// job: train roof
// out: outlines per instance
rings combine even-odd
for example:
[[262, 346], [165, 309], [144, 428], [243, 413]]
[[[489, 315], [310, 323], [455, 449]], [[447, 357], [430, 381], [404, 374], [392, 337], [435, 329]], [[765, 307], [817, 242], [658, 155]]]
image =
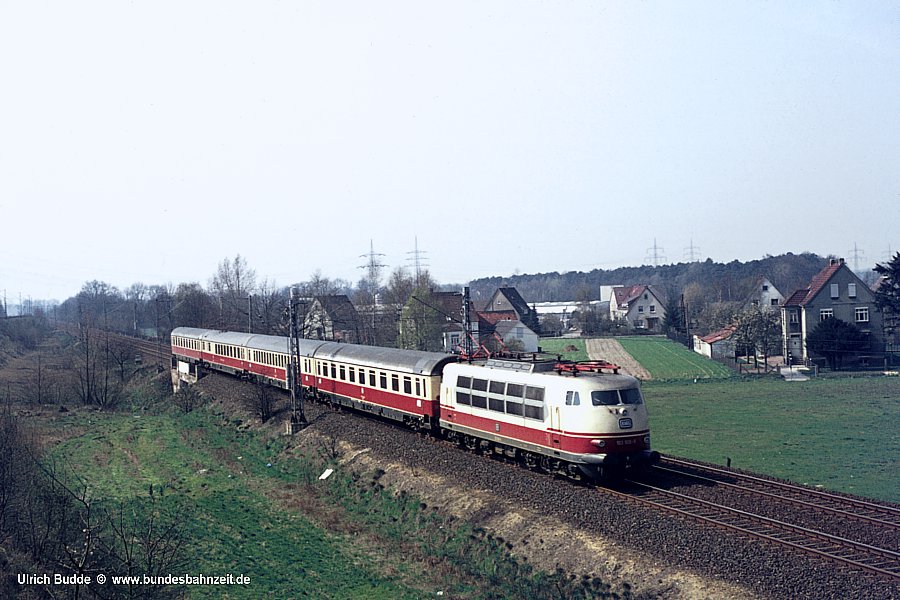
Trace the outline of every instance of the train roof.
[[325, 342], [314, 352], [316, 358], [338, 362], [350, 362], [367, 366], [386, 369], [420, 375], [439, 375], [446, 364], [456, 362], [458, 358], [454, 355], [431, 352], [330, 342]]
[[[361, 345], [305, 339], [300, 339], [300, 355], [338, 362], [351, 362], [375, 368], [380, 368], [420, 375], [439, 375], [445, 364], [456, 362], [457, 356], [440, 353]], [[287, 337], [196, 328], [180, 327], [173, 330], [171, 334], [216, 343], [235, 345], [257, 350], [285, 353], [289, 353], [289, 341]]]
[[536, 383], [542, 381], [546, 383], [560, 380], [573, 381], [579, 385], [598, 386], [602, 389], [640, 387], [640, 380], [628, 374], [598, 373], [590, 372], [579, 373], [575, 375], [567, 373], [560, 374], [553, 370], [547, 370], [531, 373], [526, 370], [518, 369], [511, 369], [490, 364], [470, 364], [461, 362], [453, 366], [457, 373], [489, 379], [518, 382], [532, 381]]

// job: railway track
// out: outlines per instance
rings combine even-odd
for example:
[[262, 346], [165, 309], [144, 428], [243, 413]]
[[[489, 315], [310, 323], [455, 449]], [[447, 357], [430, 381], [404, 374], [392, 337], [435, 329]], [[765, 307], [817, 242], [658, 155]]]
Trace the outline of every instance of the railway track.
[[[883, 505], [717, 468], [684, 460], [667, 458], [655, 471], [692, 481], [697, 493], [684, 493], [652, 484], [647, 481], [626, 480], [618, 489], [600, 488], [603, 492], [629, 502], [648, 505], [655, 509], [673, 513], [751, 538], [783, 546], [795, 551], [839, 564], [848, 571], [868, 573], [895, 583], [900, 582], [900, 554], [892, 540], [897, 540], [899, 509], [894, 506]], [[827, 520], [863, 524], [867, 528], [885, 533], [886, 543], [867, 543], [825, 531], [826, 527], [804, 525], [802, 516], [797, 522], [793, 516], [805, 514], [807, 518], [810, 512], [827, 515]], [[744, 507], [789, 505], [790, 509], [782, 512], [787, 517], [777, 518], [764, 514], [765, 510], [741, 508], [731, 505], [733, 497], [740, 497]], [[716, 488], [718, 501], [699, 497], [712, 488]], [[691, 485], [685, 485], [685, 490], [692, 490]]]
[[709, 465], [671, 457], [665, 457], [655, 470], [706, 483], [730, 488], [740, 493], [763, 496], [820, 512], [831, 513], [849, 519], [865, 521], [886, 529], [900, 530], [900, 507], [872, 502], [858, 498], [845, 496], [811, 488], [719, 468]]

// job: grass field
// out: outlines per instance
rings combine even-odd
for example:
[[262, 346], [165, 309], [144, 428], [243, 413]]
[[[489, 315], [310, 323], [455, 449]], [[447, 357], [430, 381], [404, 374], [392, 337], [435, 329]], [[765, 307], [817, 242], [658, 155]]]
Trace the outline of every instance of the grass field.
[[[579, 338], [540, 338], [539, 345], [544, 352], [555, 354], [559, 354], [564, 359], [579, 361], [588, 361], [589, 357], [586, 351], [584, 340]], [[578, 349], [575, 351], [567, 351], [566, 348], [573, 346]]]
[[730, 369], [664, 337], [647, 336], [616, 337], [625, 350], [646, 369], [650, 372], [654, 380], [681, 380], [699, 378], [719, 379], [732, 377], [735, 373]]
[[788, 382], [776, 379], [739, 379], [703, 381], [699, 383], [651, 382], [644, 383], [644, 392], [650, 413], [654, 448], [663, 453], [724, 464], [729, 457], [734, 467], [785, 478], [794, 481], [900, 503], [900, 378], [895, 377], [818, 378], [805, 382]]

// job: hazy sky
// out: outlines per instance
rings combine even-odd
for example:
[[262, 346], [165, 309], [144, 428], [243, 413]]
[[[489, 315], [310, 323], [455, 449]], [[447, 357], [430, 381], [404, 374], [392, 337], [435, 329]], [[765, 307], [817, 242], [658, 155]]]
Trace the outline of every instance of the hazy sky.
[[409, 264], [415, 236], [433, 275], [441, 283], [462, 283], [477, 277], [649, 264], [648, 251], [656, 239], [666, 262], [684, 262], [692, 240], [697, 257], [724, 261], [803, 251], [846, 256], [857, 243], [869, 265], [900, 249], [900, 3], [895, 2], [330, 2], [0, 1], [0, 288], [10, 296], [66, 299], [92, 278], [124, 288], [133, 283], [208, 282], [222, 258], [243, 255], [258, 274], [284, 284], [305, 280], [315, 271], [357, 282], [371, 239], [388, 269]]

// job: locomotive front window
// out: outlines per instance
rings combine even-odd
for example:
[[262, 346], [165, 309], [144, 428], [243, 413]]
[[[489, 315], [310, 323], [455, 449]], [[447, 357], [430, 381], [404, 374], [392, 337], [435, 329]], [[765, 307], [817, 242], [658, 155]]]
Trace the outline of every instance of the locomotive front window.
[[620, 390], [621, 399], [624, 404], [637, 405], [642, 403], [642, 398], [640, 390], [641, 389], [635, 388]]
[[622, 404], [633, 405], [637, 405], [642, 403], [641, 389], [635, 388], [620, 390], [591, 391], [592, 404], [595, 406], [613, 406]]
[[618, 392], [614, 390], [598, 391], [596, 390], [591, 392], [592, 405], [597, 406], [614, 406], [619, 404]]

